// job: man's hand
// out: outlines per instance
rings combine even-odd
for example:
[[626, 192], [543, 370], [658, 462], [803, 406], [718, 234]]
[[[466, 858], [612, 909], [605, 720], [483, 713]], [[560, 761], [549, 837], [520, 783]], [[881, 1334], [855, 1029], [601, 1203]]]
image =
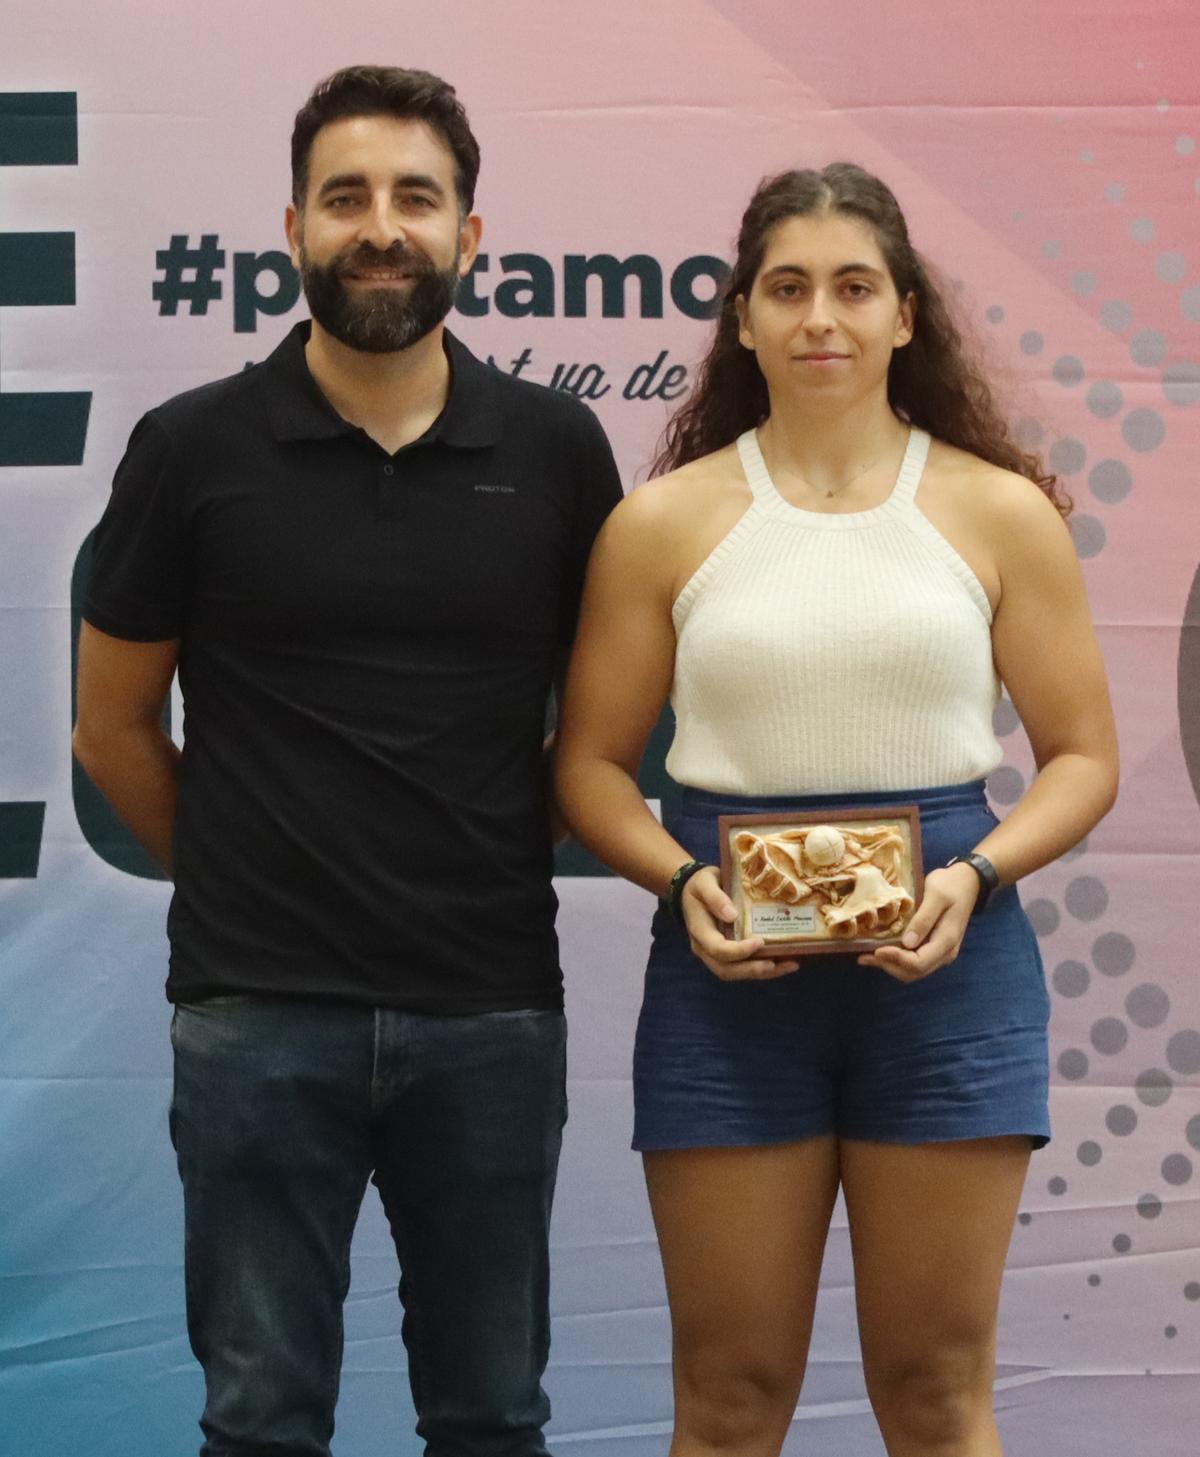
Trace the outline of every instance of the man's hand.
[[858, 958], [858, 965], [878, 967], [902, 982], [913, 982], [952, 962], [957, 956], [980, 889], [979, 877], [969, 864], [960, 864], [931, 871], [925, 881], [923, 898], [902, 937], [902, 947], [888, 946]]
[[718, 874], [714, 867], [706, 867], [691, 876], [683, 890], [680, 904], [691, 950], [715, 976], [724, 981], [772, 979], [795, 971], [799, 968], [799, 961], [764, 957], [760, 954], [766, 942], [759, 936], [737, 941], [726, 938], [723, 928], [734, 921], [737, 911], [720, 886]]

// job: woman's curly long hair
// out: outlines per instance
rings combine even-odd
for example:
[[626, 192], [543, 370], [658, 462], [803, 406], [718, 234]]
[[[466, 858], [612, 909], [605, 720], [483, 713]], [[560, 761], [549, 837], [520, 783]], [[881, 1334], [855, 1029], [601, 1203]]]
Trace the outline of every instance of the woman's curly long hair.
[[900, 298], [911, 294], [916, 302], [912, 341], [893, 352], [888, 373], [888, 399], [893, 409], [934, 437], [1034, 481], [1065, 517], [1072, 505], [1038, 455], [1023, 450], [1014, 439], [979, 365], [970, 357], [950, 309], [929, 268], [911, 245], [904, 216], [892, 192], [882, 181], [852, 163], [835, 163], [823, 169], [790, 170], [761, 182], [742, 218], [733, 270], [722, 292], [715, 337], [699, 368], [695, 388], [668, 425], [650, 474], [659, 475], [726, 446], [769, 414], [768, 390], [754, 354], [741, 345], [735, 301], [750, 294], [773, 228], [790, 217], [829, 213], [861, 219], [872, 228]]

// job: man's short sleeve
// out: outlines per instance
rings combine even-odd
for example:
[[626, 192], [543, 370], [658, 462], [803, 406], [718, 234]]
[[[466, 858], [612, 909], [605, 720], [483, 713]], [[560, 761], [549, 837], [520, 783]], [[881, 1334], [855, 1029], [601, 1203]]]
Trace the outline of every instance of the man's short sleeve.
[[111, 497], [94, 534], [92, 568], [81, 614], [89, 623], [109, 635], [133, 641], [163, 641], [181, 636], [187, 603], [187, 553], [182, 533], [180, 498], [181, 483], [168, 436], [150, 414], [138, 421], [116, 472]]
[[586, 570], [593, 543], [608, 514], [621, 501], [623, 493], [620, 478], [609, 441], [598, 419], [587, 406], [581, 406], [578, 418], [574, 423], [570, 440], [570, 467], [576, 488], [576, 500], [571, 549], [570, 575], [565, 593], [561, 638], [567, 646], [573, 641]]

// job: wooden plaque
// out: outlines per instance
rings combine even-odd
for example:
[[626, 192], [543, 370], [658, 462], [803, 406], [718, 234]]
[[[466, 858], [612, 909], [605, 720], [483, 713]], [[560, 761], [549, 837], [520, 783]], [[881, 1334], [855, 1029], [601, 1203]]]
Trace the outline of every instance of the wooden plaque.
[[865, 952], [897, 944], [924, 891], [918, 806], [891, 804], [789, 813], [785, 812], [719, 816], [721, 884], [738, 911], [726, 934], [733, 940], [762, 935], [766, 956]]

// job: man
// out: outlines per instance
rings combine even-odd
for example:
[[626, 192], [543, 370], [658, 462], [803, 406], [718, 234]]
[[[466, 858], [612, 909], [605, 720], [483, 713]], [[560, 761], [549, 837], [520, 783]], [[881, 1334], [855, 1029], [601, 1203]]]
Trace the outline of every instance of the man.
[[[563, 1021], [541, 747], [547, 694], [573, 628], [589, 544], [621, 490], [603, 431], [581, 403], [481, 365], [444, 327], [457, 281], [471, 269], [481, 233], [472, 205], [480, 152], [452, 87], [425, 72], [362, 66], [321, 83], [295, 120], [287, 235], [312, 313], [263, 364], [154, 408], [136, 426], [99, 528], [80, 650], [78, 758], [137, 837], [174, 877], [168, 986], [176, 1064], [171, 1126], [184, 1188], [189, 1335], [207, 1380], [206, 1457], [328, 1454], [339, 1374], [350, 1240], [368, 1177], [378, 1185], [400, 1257], [403, 1327], [419, 1431], [431, 1453], [540, 1454], [549, 1407], [539, 1382], [549, 1353], [547, 1227], [565, 1109]], [[187, 745], [180, 756], [158, 723], [177, 664], [184, 696]]]

